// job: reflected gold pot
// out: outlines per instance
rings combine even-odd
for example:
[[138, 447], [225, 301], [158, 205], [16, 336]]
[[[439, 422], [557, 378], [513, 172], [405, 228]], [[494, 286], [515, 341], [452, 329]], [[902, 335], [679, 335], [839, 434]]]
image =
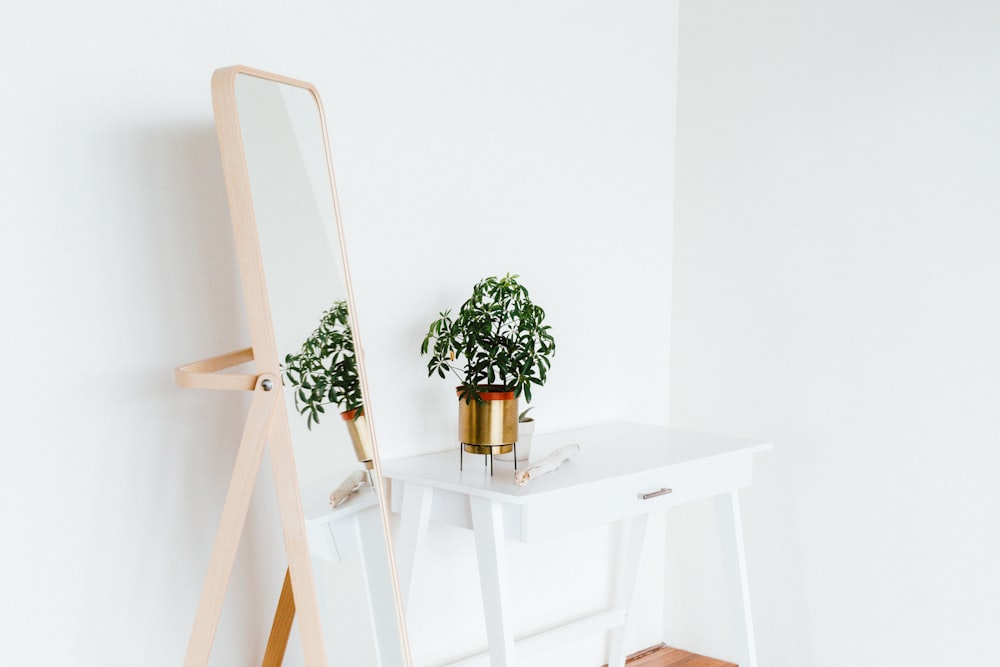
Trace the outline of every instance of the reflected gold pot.
[[370, 438], [370, 434], [364, 414], [357, 415], [358, 408], [340, 413], [347, 427], [358, 461], [363, 463], [368, 470], [373, 470], [373, 449]]
[[467, 401], [463, 394], [463, 387], [456, 388], [459, 399], [459, 439], [466, 453], [479, 454], [504, 454], [512, 451], [518, 436], [518, 400], [513, 391], [504, 391], [503, 387], [487, 386], [479, 394], [483, 402], [476, 401], [473, 397]]

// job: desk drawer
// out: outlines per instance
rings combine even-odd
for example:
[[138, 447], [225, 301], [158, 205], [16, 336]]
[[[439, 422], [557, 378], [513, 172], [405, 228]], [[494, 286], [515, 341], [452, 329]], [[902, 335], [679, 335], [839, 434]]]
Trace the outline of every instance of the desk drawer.
[[531, 503], [519, 506], [520, 529], [517, 534], [508, 533], [509, 538], [527, 542], [670, 507], [736, 490], [750, 485], [752, 480], [752, 455], [697, 462], [686, 466], [673, 466], [666, 469], [645, 471], [599, 484], [592, 485], [534, 499]]

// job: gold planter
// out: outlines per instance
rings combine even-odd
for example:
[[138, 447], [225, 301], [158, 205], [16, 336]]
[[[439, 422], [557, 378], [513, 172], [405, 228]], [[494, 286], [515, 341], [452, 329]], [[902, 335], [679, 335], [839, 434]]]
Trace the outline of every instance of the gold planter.
[[368, 470], [373, 470], [373, 448], [371, 443], [370, 434], [364, 414], [356, 417], [357, 409], [340, 413], [345, 423], [358, 461], [363, 463]]
[[518, 429], [518, 401], [513, 392], [502, 391], [502, 387], [487, 387], [485, 391], [480, 391], [481, 403], [472, 398], [468, 403], [462, 396], [462, 387], [457, 388], [459, 398], [459, 439], [466, 453], [479, 454], [502, 454], [511, 452], [517, 439]]

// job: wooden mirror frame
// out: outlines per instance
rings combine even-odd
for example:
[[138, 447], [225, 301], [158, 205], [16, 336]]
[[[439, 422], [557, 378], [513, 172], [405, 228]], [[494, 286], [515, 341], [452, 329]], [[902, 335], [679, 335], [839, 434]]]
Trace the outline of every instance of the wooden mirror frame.
[[[211, 87], [220, 150], [242, 284], [252, 347], [179, 367], [174, 374], [178, 386], [252, 391], [254, 395], [245, 426], [184, 663], [185, 667], [202, 667], [207, 664], [226, 591], [262, 458], [265, 440], [269, 446], [288, 567], [262, 665], [281, 665], [293, 619], [297, 612], [306, 667], [327, 667], [319, 606], [286, 407], [282, 398], [281, 367], [278, 355], [234, 86], [238, 75], [251, 76], [304, 89], [311, 94], [318, 108], [352, 329], [361, 388], [373, 450], [374, 479], [391, 578], [402, 654], [407, 666], [411, 665], [389, 527], [389, 509], [383, 484], [360, 335], [330, 151], [325, 114], [317, 89], [309, 83], [243, 66], [234, 66], [214, 71]], [[257, 372], [251, 375], [220, 372], [253, 360]]]

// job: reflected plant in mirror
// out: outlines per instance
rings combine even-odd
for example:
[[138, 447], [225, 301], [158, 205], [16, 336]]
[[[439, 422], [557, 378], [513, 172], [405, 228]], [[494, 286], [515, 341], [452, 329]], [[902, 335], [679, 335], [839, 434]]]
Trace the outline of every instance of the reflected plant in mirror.
[[308, 429], [319, 423], [321, 414], [326, 414], [325, 406], [334, 405], [340, 408], [341, 417], [345, 421], [358, 458], [369, 470], [373, 468], [370, 442], [364, 424], [357, 424], [364, 419], [363, 399], [355, 354], [354, 339], [351, 329], [346, 300], [338, 300], [322, 314], [318, 326], [303, 343], [298, 353], [290, 353], [285, 356], [283, 371], [286, 379], [295, 389], [294, 398], [296, 409], [306, 417]]
[[530, 403], [533, 387], [545, 385], [555, 347], [550, 325], [545, 323], [545, 311], [531, 300], [527, 288], [518, 282], [519, 276], [508, 274], [503, 277], [486, 277], [474, 286], [470, 297], [453, 318], [449, 309], [432, 322], [421, 346], [421, 355], [432, 355], [427, 365], [428, 375], [447, 378], [449, 371], [459, 380], [459, 438], [465, 452], [480, 454], [505, 454], [512, 451], [518, 438], [518, 399], [522, 394]]
[[295, 394], [295, 404], [300, 413], [307, 416], [307, 425], [310, 429], [314, 423], [319, 424], [319, 415], [325, 413], [324, 405], [337, 405], [343, 411], [357, 411], [359, 417], [363, 412], [363, 402], [355, 357], [354, 344], [348, 316], [346, 300], [339, 300], [321, 316], [319, 325], [303, 343], [298, 354], [286, 354], [284, 371], [285, 377], [297, 390]]

